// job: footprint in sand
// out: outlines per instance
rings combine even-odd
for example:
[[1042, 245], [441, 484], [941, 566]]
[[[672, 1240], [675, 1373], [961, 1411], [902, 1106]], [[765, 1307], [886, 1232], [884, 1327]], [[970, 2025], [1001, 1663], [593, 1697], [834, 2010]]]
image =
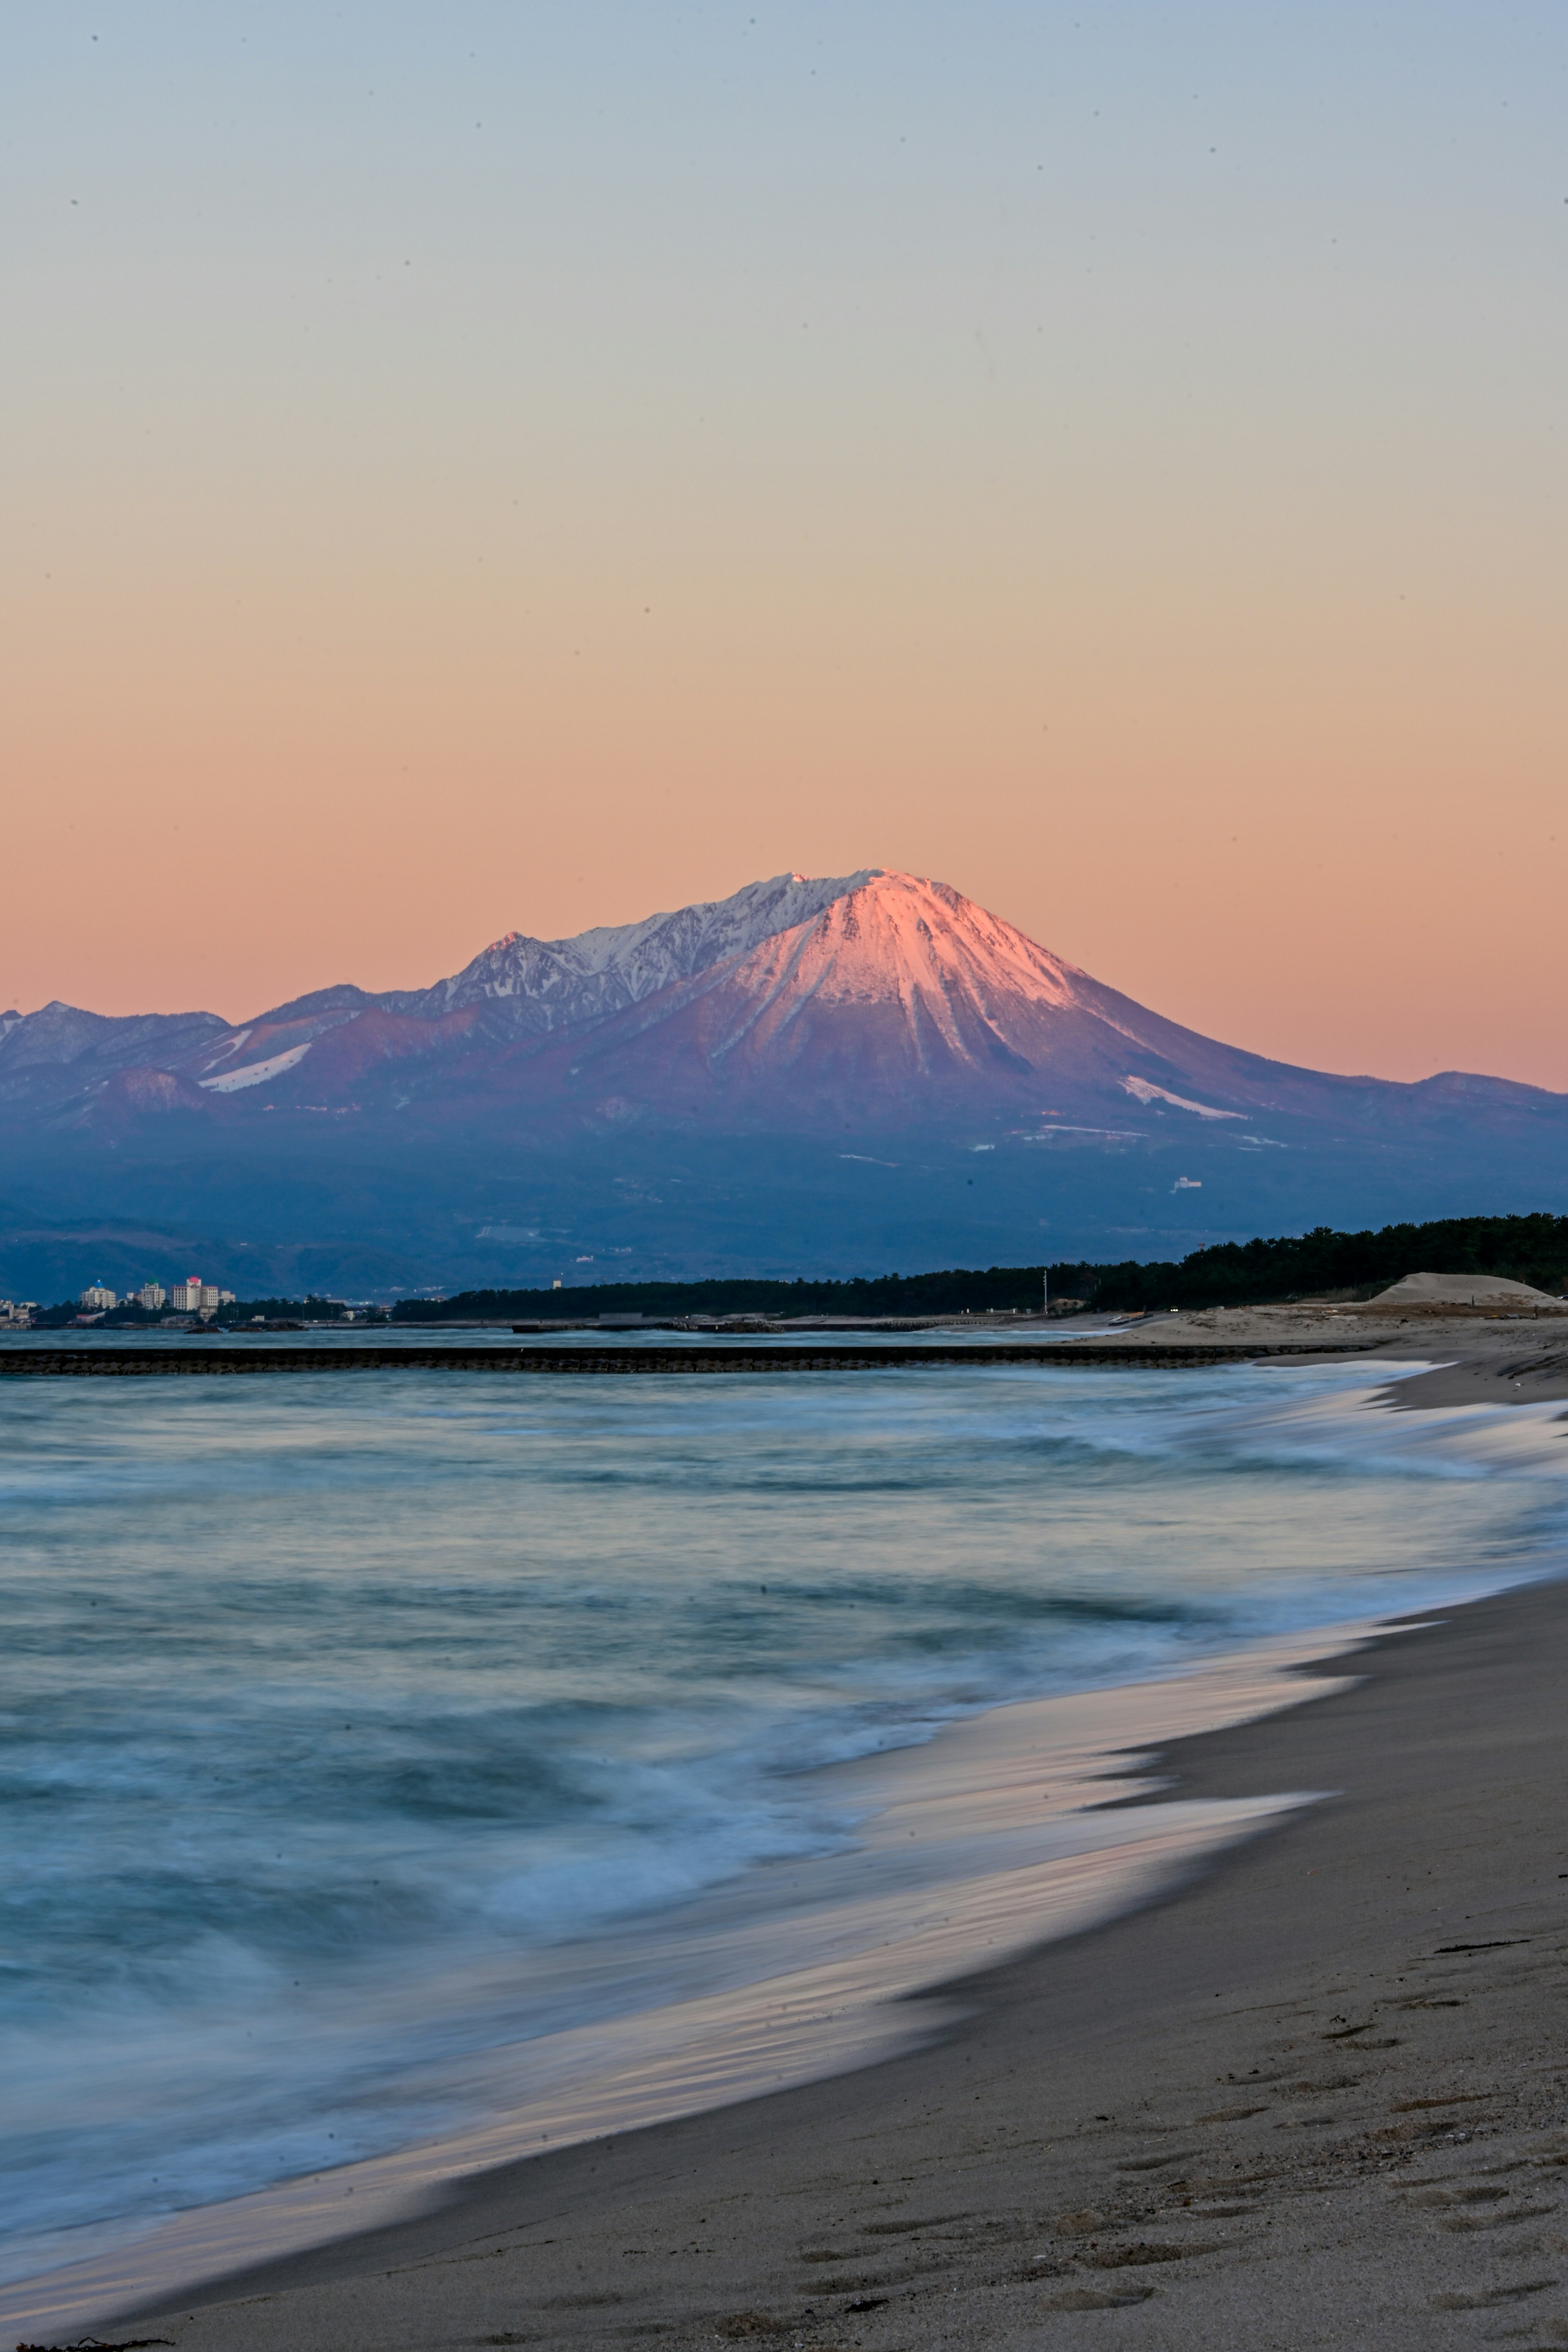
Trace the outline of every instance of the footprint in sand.
[[1084, 2235], [1107, 2226], [1107, 2215], [1096, 2209], [1085, 2208], [1066, 2212], [1058, 2217], [1054, 2226], [1058, 2233], [1067, 2235]]
[[1554, 2287], [1559, 2284], [1555, 2278], [1549, 2278], [1476, 2291], [1453, 2291], [1438, 2294], [1432, 2299], [1432, 2309], [1448, 2311], [1486, 2309], [1529, 2297]]
[[1150, 2286], [1127, 2287], [1111, 2290], [1077, 2288], [1061, 2291], [1044, 2299], [1039, 2307], [1047, 2311], [1067, 2313], [1117, 2308], [1145, 2302], [1152, 2297], [1156, 2290]]
[[1122, 2246], [1092, 2251], [1080, 2258], [1097, 2268], [1108, 2269], [1160, 2264], [1184, 2260], [1222, 2250], [1217, 2242], [1193, 2242], [1184, 2244], [1157, 2242], [1141, 2242]]
[[1552, 2216], [1557, 2209], [1548, 2206], [1514, 2206], [1506, 2210], [1485, 2213], [1458, 2213], [1444, 2216], [1438, 2225], [1450, 2232], [1468, 2232], [1505, 2228], [1531, 2220], [1540, 2220]]
[[1412, 2190], [1409, 2200], [1413, 2205], [1430, 2208], [1468, 2207], [1495, 2204], [1509, 2199], [1512, 2193], [1505, 2188], [1489, 2185], [1458, 2183], [1453, 2185], [1435, 2184]]

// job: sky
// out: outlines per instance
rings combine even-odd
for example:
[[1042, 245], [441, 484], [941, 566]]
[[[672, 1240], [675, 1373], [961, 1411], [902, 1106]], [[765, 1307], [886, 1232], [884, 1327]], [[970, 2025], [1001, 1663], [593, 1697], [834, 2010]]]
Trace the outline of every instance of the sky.
[[325, 983], [424, 984], [510, 929], [552, 937], [726, 893], [762, 875], [898, 866], [945, 879], [1108, 982], [1201, 1031], [1290, 1061], [1404, 1078], [1460, 1066], [1568, 1089], [1564, 656], [1568, 12], [1552, 5], [1073, 5], [468, 0], [2, 4], [0, 215], [8, 360], [0, 380], [0, 838], [5, 845], [0, 1004], [248, 1013]]

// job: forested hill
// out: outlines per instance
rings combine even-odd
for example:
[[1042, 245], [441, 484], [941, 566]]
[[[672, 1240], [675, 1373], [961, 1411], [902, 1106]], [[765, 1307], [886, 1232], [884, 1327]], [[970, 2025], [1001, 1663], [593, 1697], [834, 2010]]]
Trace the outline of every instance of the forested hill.
[[1417, 1271], [1501, 1276], [1559, 1293], [1568, 1282], [1568, 1217], [1541, 1214], [1401, 1223], [1352, 1234], [1321, 1226], [1304, 1234], [1211, 1245], [1175, 1263], [1071, 1264], [943, 1271], [830, 1281], [744, 1279], [595, 1285], [556, 1289], [472, 1290], [437, 1300], [402, 1300], [392, 1319], [413, 1322], [468, 1318], [573, 1319], [615, 1313], [663, 1317], [705, 1314], [912, 1316], [993, 1310], [1038, 1310], [1045, 1282], [1052, 1301], [1079, 1297], [1102, 1310], [1254, 1304], [1332, 1293], [1370, 1293]]

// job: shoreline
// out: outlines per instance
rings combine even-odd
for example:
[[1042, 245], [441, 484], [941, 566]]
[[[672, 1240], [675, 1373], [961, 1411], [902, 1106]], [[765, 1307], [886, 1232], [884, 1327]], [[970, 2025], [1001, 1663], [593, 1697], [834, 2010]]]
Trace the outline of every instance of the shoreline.
[[1350, 1686], [1249, 1723], [1171, 1743], [1161, 1758], [1166, 1787], [1186, 1800], [1333, 1790], [1130, 1915], [940, 1989], [969, 2011], [923, 2048], [873, 2066], [481, 2174], [421, 2217], [235, 2274], [180, 2302], [121, 2313], [189, 2352], [213, 2347], [407, 2347], [477, 2342], [596, 2346], [655, 2333], [674, 2348], [784, 2334], [801, 2347], [1003, 2346], [1110, 2341], [1142, 2347], [1471, 2344], [1477, 2311], [1513, 2317], [1526, 2346], [1567, 2341], [1568, 2067], [1558, 2033], [1562, 1959], [1568, 1948], [1568, 1834], [1560, 1827], [1568, 1588], [1554, 1579], [1444, 1609], [1435, 1621], [1379, 1634], [1353, 1656]]
[[[94, 2259], [70, 2261], [0, 2290], [12, 2332], [41, 2343], [107, 2325], [105, 2311], [153, 2313], [180, 2294], [188, 2311], [281, 2270], [304, 2284], [312, 2262], [368, 2242], [364, 2227], [344, 2235], [344, 2196], [378, 2239], [405, 2241], [520, 2169], [531, 2178], [601, 2136], [624, 2146], [838, 2083], [850, 2113], [854, 2088], [961, 2041], [999, 1976], [987, 1947], [1008, 1971], [1079, 1948], [1132, 1918], [1160, 1912], [1225, 1868], [1229, 1849], [1336, 1788], [1333, 1777], [1291, 1783], [1246, 1777], [1207, 1789], [1190, 1785], [1189, 1760], [1228, 1732], [1266, 1730], [1276, 1711], [1354, 1685], [1363, 1647], [1424, 1639], [1410, 1627], [1467, 1619], [1478, 1601], [1430, 1598], [1420, 1616], [1330, 1623], [1252, 1641], [1153, 1678], [994, 1706], [950, 1722], [916, 1744], [815, 1769], [828, 1801], [858, 1821], [853, 1852], [804, 1866], [817, 1884], [786, 1898], [733, 1886], [683, 1907], [686, 1957], [658, 1917], [638, 1958], [648, 2007], [524, 2042], [480, 2051], [457, 2087], [474, 2122], [455, 2134], [136, 2228]], [[1493, 1364], [1399, 1369], [1365, 1360], [1357, 1395], [1307, 1406], [1334, 1418], [1348, 1402], [1369, 1435], [1371, 1405], [1471, 1406], [1468, 1413], [1431, 1409], [1412, 1439], [1512, 1468], [1556, 1467], [1561, 1416], [1501, 1386]], [[1492, 1382], [1482, 1398], [1406, 1395], [1458, 1370]], [[921, 1879], [907, 1837], [963, 1856]], [[1084, 1828], [1087, 1836], [1038, 1844], [1042, 1794], [1049, 1825]], [[615, 1962], [595, 1948], [564, 1958], [569, 1977]], [[1473, 1409], [1531, 1402], [1534, 1415]]]
[[775, 2089], [854, 2073], [923, 2046], [967, 2012], [947, 1991], [986, 1966], [1092, 1928], [1148, 1903], [1315, 1792], [1191, 1801], [1167, 1791], [1155, 1760], [1176, 1740], [1257, 1720], [1342, 1685], [1338, 1667], [1381, 1633], [1381, 1620], [1366, 1617], [1262, 1637], [1156, 1676], [996, 1705], [940, 1726], [925, 1738], [814, 1769], [808, 1777], [826, 1804], [855, 1824], [850, 1846], [813, 1860], [758, 1865], [737, 1882], [553, 1959], [554, 1972], [581, 1979], [616, 1968], [628, 1941], [638, 1946], [645, 1998], [635, 2009], [477, 2053], [468, 2063], [473, 2119], [449, 2132], [146, 2224], [101, 2227], [102, 2249], [0, 2285], [0, 2329], [60, 2333], [100, 2321], [108, 2304], [206, 2291], [205, 2283], [343, 2239], [349, 2213], [365, 2226], [397, 2226], [517, 2160], [746, 2102]]
[[1210, 1370], [1228, 1365], [1353, 1363], [1425, 1360], [1426, 1370], [1390, 1381], [1374, 1402], [1398, 1411], [1568, 1400], [1568, 1307], [1560, 1315], [1416, 1306], [1394, 1308], [1308, 1302], [1267, 1307], [1174, 1310], [1110, 1322], [1093, 1315], [1058, 1318], [1027, 1318], [1005, 1327], [930, 1322], [920, 1338], [883, 1327], [860, 1331], [823, 1325], [815, 1341], [802, 1328], [750, 1333], [680, 1332], [676, 1343], [645, 1344], [662, 1326], [622, 1329], [563, 1332], [555, 1345], [513, 1348], [499, 1328], [468, 1348], [402, 1332], [390, 1343], [337, 1330], [326, 1344], [305, 1335], [280, 1344], [255, 1334], [200, 1334], [204, 1346], [189, 1347], [187, 1333], [116, 1335], [142, 1344], [107, 1344], [82, 1331], [0, 1350], [0, 1375], [13, 1378], [221, 1376], [441, 1369], [539, 1376], [724, 1375], [1033, 1365], [1044, 1368]]

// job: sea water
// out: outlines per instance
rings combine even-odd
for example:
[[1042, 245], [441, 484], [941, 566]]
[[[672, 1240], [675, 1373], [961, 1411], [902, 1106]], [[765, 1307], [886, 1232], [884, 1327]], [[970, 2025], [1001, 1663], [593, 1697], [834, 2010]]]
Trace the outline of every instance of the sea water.
[[482, 2118], [496, 2080], [527, 2081], [531, 2053], [609, 2044], [655, 2005], [704, 1990], [690, 1921], [725, 1919], [723, 1969], [705, 1932], [710, 1989], [784, 1949], [798, 1870], [853, 1872], [868, 1832], [864, 1790], [835, 1765], [927, 1741], [943, 1726], [1010, 1702], [1151, 1681], [1312, 1626], [1424, 1610], [1553, 1566], [1564, 1518], [1559, 1433], [1535, 1413], [1396, 1414], [1370, 1405], [1366, 1368], [1140, 1371], [1017, 1364], [789, 1375], [537, 1380], [441, 1370], [278, 1378], [0, 1381], [0, 1834], [1, 2276], [61, 2264], [170, 2213], [374, 2157]]

